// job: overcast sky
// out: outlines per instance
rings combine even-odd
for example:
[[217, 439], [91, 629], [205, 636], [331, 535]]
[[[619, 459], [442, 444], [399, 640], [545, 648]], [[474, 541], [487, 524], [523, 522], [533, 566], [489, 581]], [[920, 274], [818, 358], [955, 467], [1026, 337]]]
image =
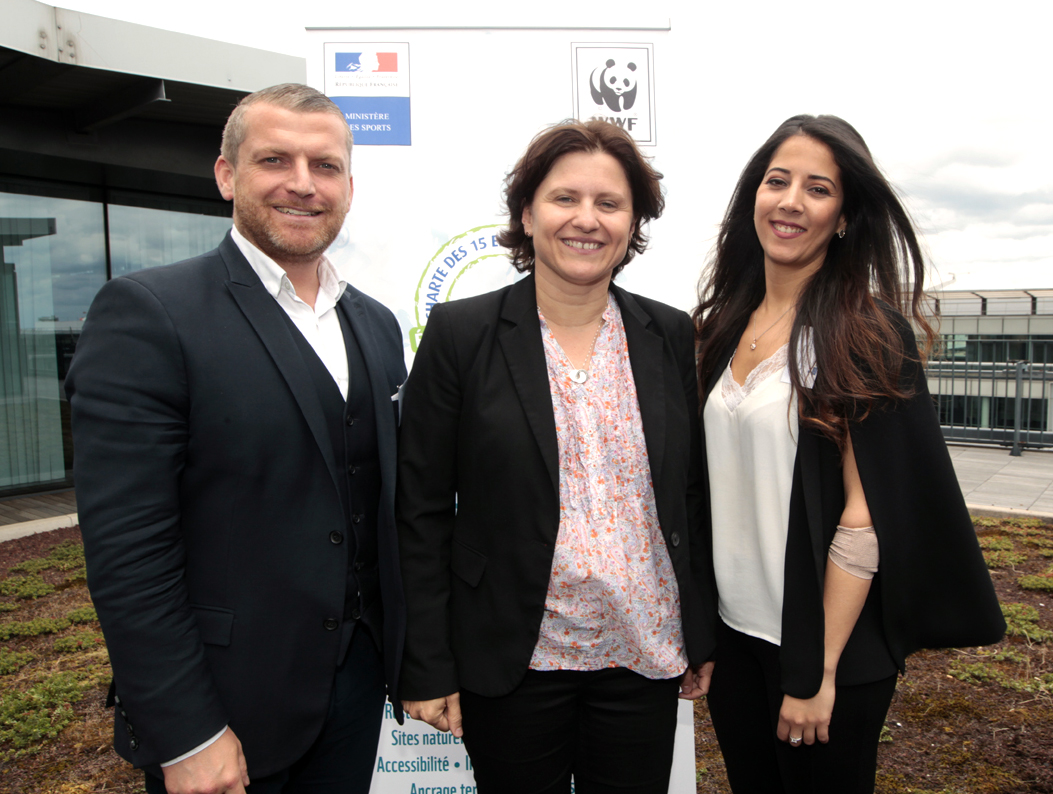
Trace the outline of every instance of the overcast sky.
[[[855, 125], [908, 203], [923, 233], [940, 281], [950, 289], [1053, 288], [1053, 173], [1048, 156], [1053, 109], [1049, 100], [1048, 13], [1038, 3], [1010, 0], [984, 5], [917, 0], [870, 3], [826, 2], [657, 2], [607, 0], [592, 7], [553, 0], [503, 6], [471, 0], [381, 0], [371, 3], [325, 0], [277, 3], [270, 0], [181, 0], [177, 3], [147, 3], [140, 0], [67, 0], [56, 4], [69, 9], [298, 56], [308, 56], [304, 26], [497, 25], [576, 26], [632, 25], [645, 12], [647, 19], [669, 18], [675, 31], [697, 31], [697, 50], [678, 54], [678, 68], [697, 68], [702, 124], [721, 124], [727, 144], [698, 156], [727, 160], [728, 191], [748, 155], [782, 119], [797, 112], [836, 113]], [[509, 113], [515, 93], [530, 88], [530, 64], [522, 64], [520, 84], [509, 86]]]

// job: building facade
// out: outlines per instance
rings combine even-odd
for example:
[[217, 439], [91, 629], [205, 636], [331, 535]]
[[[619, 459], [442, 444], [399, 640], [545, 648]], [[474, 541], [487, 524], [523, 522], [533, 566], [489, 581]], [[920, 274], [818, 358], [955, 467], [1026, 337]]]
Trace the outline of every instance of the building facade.
[[945, 291], [938, 295], [940, 345], [930, 358], [927, 372], [929, 387], [937, 403], [946, 439], [1010, 445], [1018, 427], [1022, 445], [1038, 448], [1053, 446], [1053, 290], [1047, 289], [983, 291]]
[[305, 82], [305, 60], [69, 11], [30, 0], [5, 0], [4, 23], [0, 28], [0, 496], [70, 486], [73, 454], [63, 382], [88, 307], [104, 281], [136, 270], [178, 261], [214, 248], [231, 225], [231, 206], [220, 197], [212, 175], [224, 122], [239, 98], [252, 91], [281, 82]]

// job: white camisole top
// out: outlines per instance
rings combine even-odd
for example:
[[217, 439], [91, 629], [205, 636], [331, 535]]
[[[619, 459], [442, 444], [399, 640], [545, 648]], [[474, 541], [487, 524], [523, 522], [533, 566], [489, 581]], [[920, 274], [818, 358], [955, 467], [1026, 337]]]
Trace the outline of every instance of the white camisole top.
[[714, 564], [719, 595], [719, 613], [723, 621], [734, 630], [780, 645], [781, 637], [785, 552], [792, 481], [798, 439], [797, 402], [791, 385], [788, 364], [788, 345], [783, 346], [751, 372], [742, 386], [734, 382], [730, 362], [709, 397], [703, 413], [711, 499]]

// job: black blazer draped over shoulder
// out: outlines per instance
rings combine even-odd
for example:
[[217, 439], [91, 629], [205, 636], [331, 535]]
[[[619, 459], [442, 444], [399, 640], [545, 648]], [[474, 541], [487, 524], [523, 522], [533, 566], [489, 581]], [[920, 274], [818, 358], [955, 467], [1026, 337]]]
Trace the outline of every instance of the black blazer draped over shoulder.
[[[903, 342], [904, 355], [899, 385], [913, 394], [908, 400], [880, 401], [865, 419], [849, 424], [854, 454], [879, 544], [880, 562], [865, 605], [838, 664], [837, 683], [847, 685], [872, 682], [904, 670], [906, 656], [922, 648], [979, 646], [999, 641], [1006, 627], [943, 436], [921, 364], [913, 331], [904, 316], [886, 306]], [[840, 454], [835, 443], [815, 429], [801, 425], [792, 482], [787, 542], [780, 656], [783, 692], [801, 699], [817, 694], [823, 677], [824, 641], [823, 585], [829, 549], [845, 504]], [[709, 398], [734, 350], [728, 349], [705, 387], [704, 400]]]
[[[464, 688], [486, 696], [500, 696], [513, 690], [524, 676], [539, 635], [559, 523], [559, 481], [557, 435], [532, 275], [511, 286], [476, 298], [434, 305], [405, 390], [400, 442], [397, 520], [408, 613], [402, 696], [409, 701], [443, 697]], [[676, 574], [687, 653], [692, 664], [706, 660], [713, 650], [715, 619], [709, 537], [702, 533], [705, 515], [692, 322], [684, 312], [611, 286], [621, 310], [644, 429], [659, 521]]]

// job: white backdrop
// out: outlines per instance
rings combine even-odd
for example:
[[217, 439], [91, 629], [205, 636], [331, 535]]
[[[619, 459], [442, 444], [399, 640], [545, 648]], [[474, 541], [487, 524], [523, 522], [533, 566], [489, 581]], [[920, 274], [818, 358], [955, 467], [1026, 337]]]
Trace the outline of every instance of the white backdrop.
[[[637, 28], [612, 30], [558, 29], [309, 29], [308, 83], [322, 90], [334, 82], [333, 59], [324, 57], [328, 43], [330, 54], [407, 44], [408, 59], [399, 58], [399, 76], [408, 83], [412, 145], [356, 145], [353, 155], [354, 199], [347, 222], [329, 255], [350, 281], [394, 310], [406, 336], [408, 360], [412, 360], [411, 330], [423, 325], [428, 285], [435, 282], [441, 299], [469, 296], [507, 284], [516, 276], [501, 257], [489, 246], [496, 228], [506, 221], [501, 212], [502, 180], [535, 134], [552, 123], [578, 115], [574, 102], [595, 116], [633, 118], [634, 134], [644, 127], [653, 143], [641, 147], [666, 174], [668, 212], [651, 226], [652, 246], [619, 276], [621, 286], [688, 310], [693, 304], [701, 264], [715, 232], [713, 224], [699, 223], [700, 217], [719, 218], [720, 210], [702, 212], [701, 191], [677, 188], [704, 178], [684, 132], [695, 109], [684, 93], [693, 89], [687, 76], [679, 74], [670, 50], [669, 20], [643, 20]], [[646, 51], [653, 62], [639, 65], [632, 77], [650, 71], [631, 111], [619, 113], [594, 103], [585, 89], [597, 58], [609, 49]], [[458, 247], [466, 248], [462, 259], [442, 264]], [[752, 148], [759, 146], [770, 130], [763, 130]], [[482, 237], [488, 249], [470, 247]]]
[[[431, 304], [495, 289], [517, 278], [494, 237], [506, 219], [500, 214], [503, 179], [537, 131], [564, 118], [604, 117], [628, 128], [661, 171], [676, 161], [683, 185], [701, 177], [688, 151], [673, 155], [690, 138], [682, 127], [697, 90], [688, 75], [679, 75], [669, 51], [670, 31], [668, 19], [648, 20], [645, 13], [635, 27], [614, 29], [487, 29], [309, 29], [308, 82], [333, 97], [350, 116], [349, 124], [368, 124], [353, 152], [354, 197], [351, 213], [329, 255], [351, 283], [392, 308], [402, 328], [410, 363]], [[378, 794], [464, 794], [475, 791], [467, 754], [461, 742], [415, 721], [399, 727], [389, 706], [385, 717], [372, 790]], [[686, 219], [698, 210], [698, 190], [681, 196], [670, 177], [668, 218], [652, 224], [653, 249], [633, 262], [618, 279], [624, 287], [690, 309], [703, 256], [712, 235]], [[671, 793], [686, 794], [695, 790], [693, 724], [689, 703], [680, 707]]]

